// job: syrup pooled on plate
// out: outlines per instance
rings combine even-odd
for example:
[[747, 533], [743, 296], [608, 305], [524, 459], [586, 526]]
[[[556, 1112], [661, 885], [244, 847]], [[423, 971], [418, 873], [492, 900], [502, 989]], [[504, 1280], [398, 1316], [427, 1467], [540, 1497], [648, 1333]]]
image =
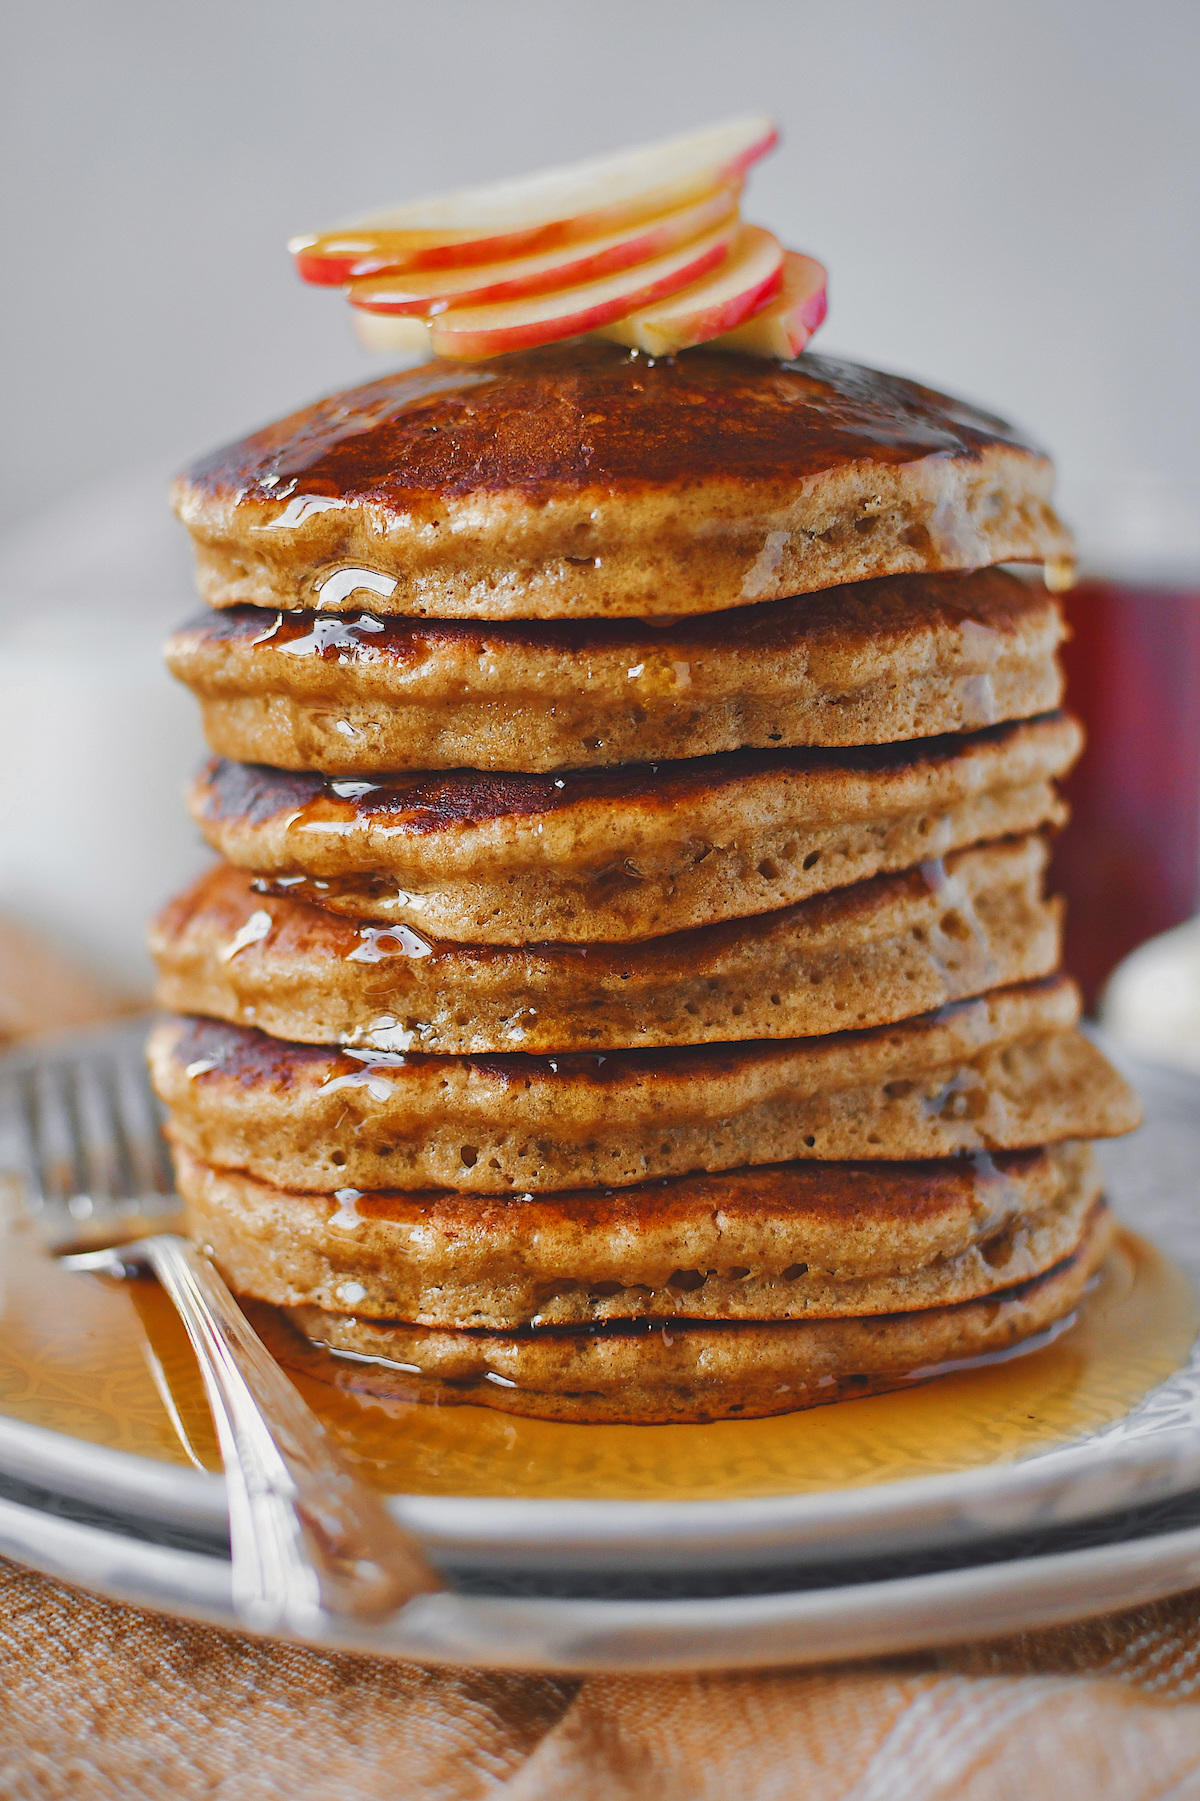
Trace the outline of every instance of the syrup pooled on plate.
[[[1124, 1232], [1073, 1325], [1039, 1349], [939, 1376], [908, 1389], [782, 1416], [704, 1425], [629, 1426], [561, 1424], [465, 1406], [432, 1406], [380, 1398], [369, 1393], [369, 1372], [304, 1345], [278, 1314], [255, 1308], [255, 1322], [286, 1361], [298, 1386], [362, 1474], [391, 1493], [641, 1500], [724, 1499], [815, 1492], [985, 1467], [1048, 1450], [1118, 1419], [1187, 1360], [1200, 1319], [1192, 1286], [1182, 1273], [1141, 1239]], [[8, 1277], [0, 1318], [0, 1415], [164, 1462], [219, 1470], [220, 1460], [200, 1378], [181, 1326], [157, 1283], [70, 1275], [39, 1251], [30, 1233], [14, 1224], [5, 1261]], [[350, 1369], [360, 1387], [338, 1386]]]

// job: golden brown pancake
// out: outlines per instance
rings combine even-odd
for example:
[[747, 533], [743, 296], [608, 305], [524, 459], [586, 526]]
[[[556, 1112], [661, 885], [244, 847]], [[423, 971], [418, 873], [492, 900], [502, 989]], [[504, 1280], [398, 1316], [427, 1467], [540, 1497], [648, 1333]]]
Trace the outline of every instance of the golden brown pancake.
[[536, 775], [504, 775], [465, 771], [349, 782], [214, 759], [190, 790], [193, 816], [219, 853], [309, 900], [354, 918], [404, 924], [425, 935], [474, 943], [625, 941], [766, 912], [885, 871], [907, 868], [981, 841], [1061, 823], [1066, 813], [1050, 782], [1072, 765], [1082, 742], [1079, 727], [1065, 715], [1054, 714], [965, 736], [853, 749], [747, 751], [677, 763]]
[[172, 1012], [208, 1015], [307, 1043], [459, 1054], [515, 1050], [547, 1052], [811, 1036], [914, 1016], [990, 988], [1042, 977], [1058, 967], [1061, 907], [1041, 897], [1048, 846], [1039, 836], [974, 848], [745, 920], [625, 944], [482, 946], [431, 940], [406, 928], [362, 925], [285, 895], [262, 896], [248, 872], [221, 863], [164, 908], [151, 930], [159, 1004]]
[[1061, 675], [1054, 654], [1064, 630], [1057, 605], [1045, 591], [996, 568], [963, 575], [902, 576], [657, 626], [634, 620], [485, 624], [307, 612], [273, 613], [252, 606], [206, 613], [171, 635], [166, 654], [171, 671], [198, 694], [209, 744], [227, 759], [344, 776], [461, 766], [530, 771], [699, 756], [768, 745], [855, 745], [931, 737], [1043, 713], [1061, 702]]
[[862, 1317], [761, 1323], [669, 1321], [613, 1323], [586, 1329], [532, 1329], [510, 1335], [405, 1325], [299, 1306], [289, 1316], [300, 1332], [342, 1354], [337, 1358], [320, 1357], [298, 1336], [272, 1333], [272, 1349], [285, 1365], [359, 1392], [441, 1404], [463, 1402], [520, 1414], [579, 1422], [679, 1423], [777, 1414], [903, 1386], [971, 1358], [1004, 1352], [1068, 1319], [1107, 1252], [1114, 1234], [1113, 1219], [1101, 1202], [1093, 1210], [1076, 1253], [1043, 1274], [985, 1298], [927, 1310]]
[[1120, 1134], [1138, 1123], [1136, 1099], [1094, 1046], [1071, 1029], [1080, 1004], [1072, 983], [1060, 978], [1002, 990], [896, 1025], [816, 1039], [558, 1056], [439, 1057], [292, 1044], [243, 1027], [202, 1019], [170, 1019], [154, 1029], [149, 1050], [154, 1087], [171, 1111], [174, 1139], [200, 1160], [299, 1190], [450, 1187], [481, 1193], [627, 1185], [651, 1178], [786, 1160], [923, 1159]]
[[834, 358], [806, 355], [786, 364], [725, 353], [654, 360], [585, 339], [493, 359], [485, 366], [426, 366], [330, 397], [204, 459], [175, 483], [174, 502], [196, 545], [201, 592], [210, 603], [482, 619], [671, 615], [711, 612], [890, 574], [976, 568], [1005, 561], [1069, 560], [1072, 541], [1051, 509], [1052, 471], [1048, 458], [996, 417], [920, 385]]
[[238, 1172], [218, 1170], [179, 1150], [175, 1162], [191, 1230], [237, 1293], [284, 1306], [308, 1306], [418, 1324], [500, 1330], [642, 1317], [752, 1320], [857, 1316], [956, 1304], [1038, 1275], [1074, 1251], [1099, 1192], [1099, 1173], [1089, 1146], [1071, 1146], [921, 1164], [794, 1163], [683, 1178], [625, 1189], [491, 1197], [448, 1191], [362, 1193], [349, 1187], [332, 1196], [283, 1191]]

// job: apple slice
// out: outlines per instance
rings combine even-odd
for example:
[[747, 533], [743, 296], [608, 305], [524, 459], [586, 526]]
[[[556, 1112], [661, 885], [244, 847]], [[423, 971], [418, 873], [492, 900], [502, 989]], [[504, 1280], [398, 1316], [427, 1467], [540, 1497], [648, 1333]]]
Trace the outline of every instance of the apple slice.
[[[742, 325], [698, 345], [705, 350], [734, 350], [742, 353], [785, 360], [799, 354], [826, 316], [826, 272], [816, 260], [795, 252], [785, 251], [781, 287], [775, 298]], [[419, 316], [355, 312], [355, 333], [363, 347], [374, 352], [430, 357], [433, 353], [427, 324]]]
[[734, 329], [768, 304], [780, 288], [784, 252], [773, 234], [755, 226], [742, 226], [726, 260], [718, 268], [662, 301], [645, 306], [614, 323], [597, 328], [604, 338], [656, 355], [670, 355]]
[[514, 179], [451, 192], [362, 217], [326, 233], [293, 238], [288, 245], [303, 279], [322, 285], [340, 285], [352, 278], [394, 270], [494, 262], [608, 234], [682, 207], [738, 180], [777, 140], [776, 127], [765, 115], [748, 115], [673, 138]]
[[800, 253], [785, 251], [781, 285], [775, 298], [742, 324], [707, 341], [703, 348], [714, 350], [732, 350], [759, 356], [786, 360], [799, 354], [825, 318], [827, 306], [827, 280], [825, 268], [814, 259]]
[[428, 317], [454, 306], [486, 304], [578, 285], [636, 266], [689, 243], [737, 213], [740, 183], [722, 189], [686, 207], [609, 235], [503, 263], [471, 265], [441, 270], [418, 270], [352, 280], [346, 288], [351, 305], [370, 312]]
[[722, 263], [741, 228], [735, 218], [681, 249], [594, 282], [488, 306], [453, 308], [429, 319], [431, 349], [439, 356], [473, 360], [553, 342], [598, 328], [634, 309], [688, 287]]
[[380, 314], [357, 309], [353, 316], [355, 335], [364, 349], [374, 353], [395, 354], [411, 360], [427, 360], [433, 356], [428, 325], [424, 319], [412, 315]]

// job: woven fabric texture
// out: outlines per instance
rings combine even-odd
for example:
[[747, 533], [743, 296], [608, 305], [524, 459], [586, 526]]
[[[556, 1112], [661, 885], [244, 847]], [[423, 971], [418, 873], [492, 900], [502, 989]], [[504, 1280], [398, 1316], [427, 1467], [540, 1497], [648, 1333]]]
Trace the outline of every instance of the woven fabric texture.
[[582, 1682], [544, 1676], [425, 1670], [409, 1664], [327, 1654], [223, 1632], [113, 1604], [0, 1561], [0, 1796], [6, 1801], [298, 1801], [485, 1801], [953, 1801], [1182, 1801], [1200, 1794], [1200, 1591], [1075, 1626], [894, 1662], [814, 1670], [681, 1677], [594, 1677]]

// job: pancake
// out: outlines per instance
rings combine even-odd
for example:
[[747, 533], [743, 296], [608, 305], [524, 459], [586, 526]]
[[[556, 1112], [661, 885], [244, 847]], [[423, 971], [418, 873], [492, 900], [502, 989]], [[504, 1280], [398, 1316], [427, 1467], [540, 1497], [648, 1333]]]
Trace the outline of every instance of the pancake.
[[1119, 1134], [1137, 1123], [1136, 1099], [1094, 1046], [1071, 1029], [1080, 1004], [1072, 983], [1060, 978], [989, 993], [902, 1024], [814, 1039], [659, 1050], [537, 1056], [441, 1057], [292, 1044], [243, 1027], [198, 1018], [167, 1020], [151, 1034], [149, 1053], [155, 1089], [171, 1111], [174, 1139], [200, 1160], [298, 1190], [451, 1187], [481, 1194], [631, 1184], [651, 1178], [788, 1160], [925, 1159]]
[[741, 1319], [848, 1317], [956, 1304], [1038, 1275], [1074, 1251], [1099, 1192], [1099, 1174], [1089, 1146], [1074, 1144], [1052, 1150], [896, 1165], [792, 1163], [611, 1191], [583, 1190], [548, 1196], [483, 1197], [448, 1191], [321, 1195], [282, 1191], [239, 1173], [218, 1170], [180, 1151], [176, 1167], [192, 1233], [238, 1293], [283, 1306], [303, 1305], [419, 1324], [500, 1330], [637, 1317]]
[[[971, 1358], [1005, 1352], [1068, 1319], [1111, 1246], [1115, 1224], [1102, 1202], [1093, 1209], [1076, 1253], [1039, 1276], [981, 1299], [919, 1311], [869, 1317], [758, 1323], [628, 1322], [581, 1330], [546, 1328], [506, 1334], [403, 1325], [299, 1306], [289, 1312], [298, 1336], [272, 1334], [272, 1349], [283, 1364], [350, 1390], [436, 1404], [467, 1403], [524, 1415], [579, 1422], [681, 1423], [776, 1414], [901, 1387]], [[341, 1354], [337, 1358], [316, 1357], [300, 1333]]]
[[928, 737], [1040, 714], [1059, 706], [1062, 683], [1054, 653], [1064, 630], [1057, 605], [1045, 591], [996, 568], [965, 575], [901, 576], [656, 627], [632, 620], [492, 624], [265, 611], [251, 606], [205, 613], [174, 633], [166, 646], [167, 665], [198, 696], [210, 747], [227, 759], [344, 776], [459, 766], [530, 771], [710, 755], [749, 746], [867, 744]]
[[1072, 765], [1081, 745], [1080, 727], [1062, 713], [964, 736], [855, 749], [747, 751], [686, 762], [536, 776], [463, 771], [354, 783], [214, 759], [195, 780], [190, 797], [193, 815], [213, 847], [231, 861], [350, 918], [406, 924], [426, 936], [476, 943], [625, 941], [766, 912], [889, 870], [908, 868], [973, 843], [1061, 823], [1066, 811], [1050, 783]]
[[653, 360], [586, 338], [492, 359], [486, 366], [429, 365], [331, 396], [207, 457], [176, 480], [173, 503], [195, 542], [200, 592], [215, 607], [239, 604], [482, 619], [671, 615], [710, 612], [896, 573], [968, 569], [1009, 561], [1069, 561], [1072, 541], [1050, 507], [1053, 477], [1049, 459], [996, 417], [920, 385], [834, 358], [806, 355], [786, 364], [727, 353]]
[[159, 973], [156, 997], [162, 1007], [257, 1027], [276, 1037], [309, 1043], [458, 1054], [514, 1050], [549, 1052], [818, 1035], [915, 1016], [957, 999], [1052, 973], [1059, 960], [1060, 904], [1041, 898], [1048, 844], [1037, 836], [978, 847], [752, 918], [622, 945], [475, 946], [429, 940], [407, 929], [361, 925], [287, 896], [261, 896], [248, 872], [220, 863], [160, 912], [149, 937]]

